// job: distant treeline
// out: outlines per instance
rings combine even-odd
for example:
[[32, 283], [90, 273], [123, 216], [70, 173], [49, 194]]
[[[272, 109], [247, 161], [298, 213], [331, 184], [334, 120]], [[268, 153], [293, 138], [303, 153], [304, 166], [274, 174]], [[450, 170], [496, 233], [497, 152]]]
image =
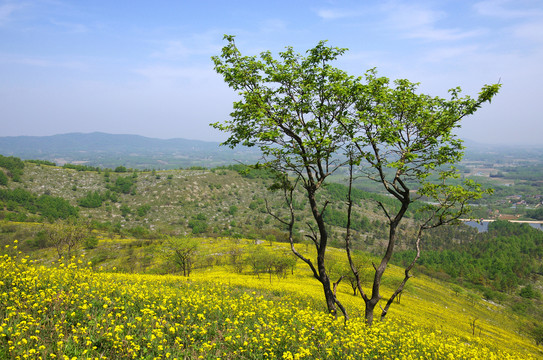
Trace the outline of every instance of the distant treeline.
[[56, 163], [50, 161], [44, 160], [25, 160], [25, 162], [30, 163], [32, 163], [40, 165], [52, 166], [56, 166]]
[[500, 172], [502, 176], [508, 179], [522, 180], [533, 181], [542, 181], [543, 177], [543, 165], [539, 164], [531, 164], [524, 166], [516, 166], [506, 167], [500, 168]]
[[233, 164], [235, 165], [220, 166], [213, 169], [215, 170], [219, 170], [223, 169], [235, 171], [239, 173], [242, 176], [246, 178], [253, 179], [257, 178], [264, 179], [272, 179], [276, 177], [276, 174], [272, 170], [262, 167], [245, 165], [243, 164]]
[[[526, 224], [511, 223], [506, 221], [495, 221], [490, 224], [488, 232], [471, 235], [472, 233], [465, 233], [467, 240], [454, 242], [447, 236], [440, 236], [434, 233], [432, 237], [433, 243], [425, 244], [417, 266], [419, 270], [430, 275], [445, 274], [460, 283], [469, 283], [502, 292], [509, 292], [515, 289], [520, 285], [526, 284], [534, 274], [543, 275], [543, 265], [540, 261], [543, 257], [543, 232], [533, 228]], [[394, 256], [394, 261], [399, 264], [406, 265], [414, 258], [415, 250], [397, 252]], [[486, 295], [490, 298], [495, 294], [487, 291]], [[458, 240], [459, 232], [455, 236]]]

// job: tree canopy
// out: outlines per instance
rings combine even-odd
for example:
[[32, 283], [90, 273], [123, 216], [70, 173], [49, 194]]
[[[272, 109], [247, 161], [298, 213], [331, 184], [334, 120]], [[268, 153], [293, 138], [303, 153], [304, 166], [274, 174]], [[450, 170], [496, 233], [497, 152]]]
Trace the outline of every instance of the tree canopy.
[[[345, 199], [335, 200], [349, 204], [345, 211], [347, 230], [345, 242], [353, 273], [358, 274], [350, 254], [350, 228], [354, 229], [353, 202], [357, 200], [352, 185], [354, 177], [362, 175], [379, 182], [397, 203], [387, 207], [388, 202], [376, 200], [389, 222], [389, 240], [380, 265], [376, 267], [371, 296], [366, 294], [358, 281], [358, 287], [366, 302], [366, 314], [369, 324], [373, 318], [373, 308], [381, 298], [379, 291], [381, 278], [393, 253], [397, 228], [411, 203], [420, 198], [427, 201], [423, 207], [426, 215], [419, 225], [418, 240], [423, 230], [452, 222], [468, 210], [468, 202], [482, 195], [483, 189], [476, 183], [451, 184], [448, 180], [459, 177], [454, 166], [463, 156], [462, 141], [453, 133], [464, 117], [473, 114], [484, 102], [489, 102], [499, 89], [499, 84], [484, 86], [477, 98], [461, 97], [460, 87], [450, 90], [450, 100], [417, 93], [417, 84], [406, 80], [396, 80], [392, 86], [388, 78], [377, 76], [376, 69], [371, 69], [362, 77], [353, 77], [331, 64], [347, 50], [328, 46], [323, 40], [303, 56], [288, 47], [275, 59], [268, 50], [257, 56], [242, 56], [234, 41], [234, 36], [224, 35], [227, 42], [220, 56], [214, 56], [215, 69], [230, 87], [238, 92], [240, 99], [234, 103], [230, 119], [211, 125], [231, 135], [223, 144], [232, 147], [240, 145], [259, 147], [263, 154], [262, 165], [273, 170], [278, 178], [272, 189], [283, 190], [289, 214], [281, 216], [268, 209], [276, 219], [289, 226], [292, 251], [310, 267], [315, 278], [321, 282], [329, 312], [335, 314], [338, 306], [347, 319], [347, 313], [331, 289], [325, 256], [330, 234], [325, 222], [327, 207], [332, 199], [318, 196], [331, 175], [342, 169], [348, 169], [349, 186]], [[308, 223], [307, 236], [315, 246], [316, 264], [296, 251], [291, 233], [295, 220], [292, 193], [298, 183], [304, 189], [314, 222]], [[406, 277], [392, 298], [400, 292], [409, 277], [410, 264], [406, 270]], [[330, 213], [327, 218], [342, 219], [337, 213]], [[420, 243], [417, 239], [417, 254], [412, 264], [419, 258]], [[431, 175], [437, 177], [438, 181], [430, 181]], [[382, 316], [386, 315], [388, 303]]]

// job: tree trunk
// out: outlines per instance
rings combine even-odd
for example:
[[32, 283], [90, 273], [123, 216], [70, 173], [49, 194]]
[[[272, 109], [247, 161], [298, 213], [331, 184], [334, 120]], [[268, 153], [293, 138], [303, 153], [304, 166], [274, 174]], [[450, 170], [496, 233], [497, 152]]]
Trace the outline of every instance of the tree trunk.
[[315, 196], [316, 189], [313, 185], [306, 188], [312, 213], [318, 228], [318, 239], [314, 239], [315, 244], [317, 251], [317, 259], [318, 279], [322, 284], [328, 311], [335, 316], [337, 315], [336, 300], [331, 287], [330, 280], [327, 274], [325, 264], [325, 254], [327, 246], [328, 235], [322, 214], [326, 205], [324, 206], [323, 210], [319, 211], [317, 206], [317, 202]]
[[374, 316], [374, 309], [377, 303], [377, 301], [372, 301], [371, 299], [368, 301], [366, 301], [365, 314], [366, 325], [370, 326], [373, 324]]
[[326, 301], [328, 311], [333, 315], [336, 316], [337, 312], [335, 301], [335, 298], [332, 290], [330, 286], [330, 283], [328, 278], [325, 279], [327, 280], [321, 281], [322, 283]]

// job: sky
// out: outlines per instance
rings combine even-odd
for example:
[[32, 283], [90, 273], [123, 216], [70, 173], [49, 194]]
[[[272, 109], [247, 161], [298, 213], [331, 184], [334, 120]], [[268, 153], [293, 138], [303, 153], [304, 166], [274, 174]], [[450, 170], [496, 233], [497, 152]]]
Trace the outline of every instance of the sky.
[[447, 90], [459, 86], [465, 95], [476, 96], [483, 85], [501, 82], [501, 92], [474, 115], [464, 119], [458, 133], [462, 138], [489, 144], [543, 145], [543, 118], [541, 108], [543, 97], [543, 0], [425, 1], [421, 0], [363, 1], [278, 0], [274, 1], [196, 1], [28, 0], [10, 1], [0, 0], [0, 136], [40, 136], [78, 132], [88, 133], [97, 131], [115, 134], [134, 134], [158, 138], [181, 138], [223, 142], [228, 135], [211, 128], [208, 124], [228, 119], [236, 95], [213, 69], [211, 56], [218, 55], [225, 44], [223, 34], [236, 35], [236, 43], [243, 55], [255, 55], [268, 50], [276, 54], [289, 45], [302, 54], [322, 40], [328, 40], [328, 45], [349, 49], [334, 65], [357, 77], [371, 68], [377, 68], [378, 74], [393, 79], [405, 78], [420, 83], [419, 92], [447, 98]]

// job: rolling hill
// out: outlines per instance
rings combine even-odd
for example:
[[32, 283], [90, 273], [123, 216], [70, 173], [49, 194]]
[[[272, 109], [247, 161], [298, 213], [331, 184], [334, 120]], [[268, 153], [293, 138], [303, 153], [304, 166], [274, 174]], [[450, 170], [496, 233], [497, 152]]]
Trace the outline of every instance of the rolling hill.
[[107, 168], [114, 168], [118, 166], [124, 166], [136, 169], [173, 169], [181, 167], [199, 166], [212, 167], [240, 162], [255, 163], [260, 156], [258, 151], [245, 148], [230, 149], [226, 147], [221, 147], [219, 143], [184, 139], [158, 139], [135, 135], [118, 135], [97, 132], [93, 133], [73, 133], [49, 136], [30, 136], [0, 137], [0, 154], [7, 156], [14, 156], [24, 159], [37, 159], [51, 161], [61, 165], [65, 163], [74, 163]]

